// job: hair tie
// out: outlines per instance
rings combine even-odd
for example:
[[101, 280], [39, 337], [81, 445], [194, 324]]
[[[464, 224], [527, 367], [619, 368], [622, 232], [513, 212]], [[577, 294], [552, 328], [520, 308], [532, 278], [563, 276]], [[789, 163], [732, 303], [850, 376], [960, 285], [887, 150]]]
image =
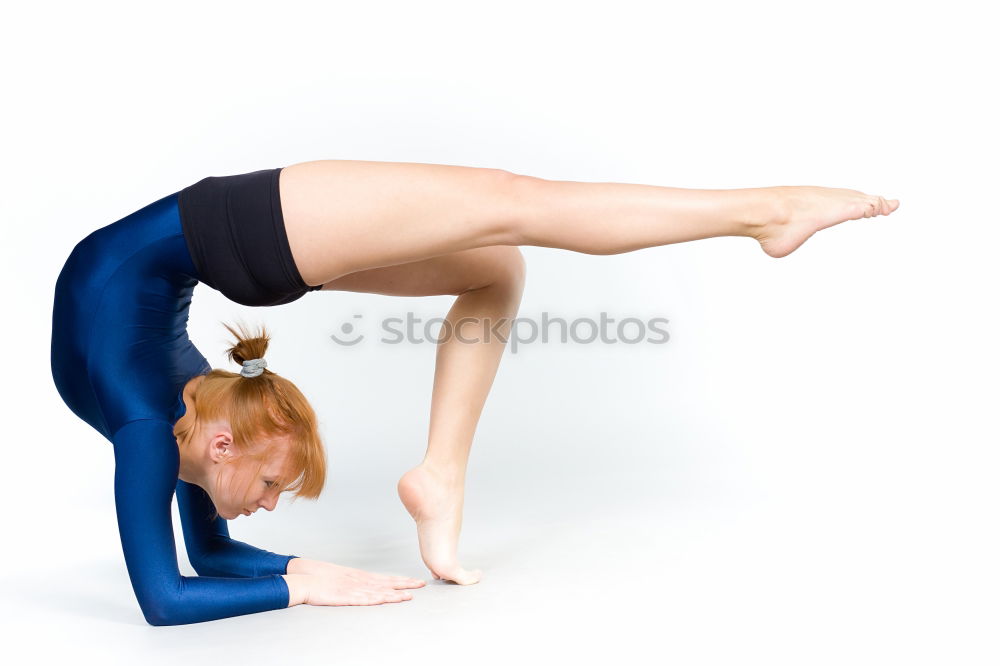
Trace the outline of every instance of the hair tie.
[[262, 374], [267, 364], [264, 358], [260, 358], [256, 359], [246, 360], [242, 362], [241, 377], [250, 378], [256, 377]]

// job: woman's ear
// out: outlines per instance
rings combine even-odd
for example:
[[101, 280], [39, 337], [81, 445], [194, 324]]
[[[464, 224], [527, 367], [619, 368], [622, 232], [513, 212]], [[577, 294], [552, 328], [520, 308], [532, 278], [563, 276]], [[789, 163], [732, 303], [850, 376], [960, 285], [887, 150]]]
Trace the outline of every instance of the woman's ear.
[[235, 449], [233, 445], [233, 438], [231, 432], [227, 429], [222, 429], [218, 430], [209, 443], [209, 455], [211, 460], [216, 463], [221, 463], [235, 458]]

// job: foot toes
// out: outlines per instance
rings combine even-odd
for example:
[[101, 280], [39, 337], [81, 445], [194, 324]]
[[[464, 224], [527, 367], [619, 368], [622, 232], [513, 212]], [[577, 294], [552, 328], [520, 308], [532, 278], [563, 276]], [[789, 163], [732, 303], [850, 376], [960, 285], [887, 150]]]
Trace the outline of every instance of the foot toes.
[[444, 571], [440, 574], [433, 572], [436, 579], [451, 581], [460, 585], [469, 585], [477, 583], [481, 578], [482, 574], [481, 570], [468, 571], [461, 568], [457, 568], [449, 571]]
[[466, 576], [464, 584], [472, 584], [477, 583], [481, 580], [482, 576], [482, 570], [477, 569], [470, 572], [466, 572]]
[[463, 570], [461, 573], [452, 578], [453, 581], [460, 585], [469, 585], [478, 583], [481, 577], [481, 570], [476, 570], [471, 572]]

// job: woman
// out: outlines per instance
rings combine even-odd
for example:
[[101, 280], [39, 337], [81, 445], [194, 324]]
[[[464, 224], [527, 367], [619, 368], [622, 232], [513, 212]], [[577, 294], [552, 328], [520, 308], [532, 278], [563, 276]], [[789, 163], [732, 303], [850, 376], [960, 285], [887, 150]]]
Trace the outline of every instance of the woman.
[[[416, 522], [421, 558], [435, 577], [464, 584], [477, 583], [482, 573], [462, 568], [457, 557], [466, 466], [473, 434], [506, 341], [484, 330], [501, 319], [505, 338], [520, 301], [525, 269], [518, 245], [534, 245], [603, 255], [704, 238], [733, 235], [753, 237], [773, 257], [786, 256], [818, 230], [847, 220], [892, 213], [900, 203], [852, 190], [809, 187], [697, 190], [631, 184], [552, 181], [492, 169], [426, 164], [323, 160], [231, 176], [205, 178], [87, 236], [74, 249], [57, 279], [53, 317], [52, 368], [56, 386], [69, 407], [114, 444], [116, 508], [127, 568], [142, 611], [150, 624], [189, 623], [307, 603], [317, 605], [382, 603], [409, 599], [419, 580], [374, 574], [322, 562], [267, 552], [230, 539], [225, 520], [263, 508], [272, 510], [281, 491], [316, 498], [326, 473], [314, 413], [295, 385], [266, 368], [267, 332], [254, 336], [242, 329], [228, 355], [243, 366], [240, 374], [212, 369], [187, 336], [186, 325], [193, 288], [200, 280], [247, 307], [281, 305], [318, 289], [414, 296], [456, 294], [447, 320], [485, 323], [480, 337], [468, 325], [438, 346], [428, 447], [424, 460], [399, 480], [398, 495]], [[176, 491], [186, 546], [199, 578], [179, 575], [170, 520], [170, 501]]]

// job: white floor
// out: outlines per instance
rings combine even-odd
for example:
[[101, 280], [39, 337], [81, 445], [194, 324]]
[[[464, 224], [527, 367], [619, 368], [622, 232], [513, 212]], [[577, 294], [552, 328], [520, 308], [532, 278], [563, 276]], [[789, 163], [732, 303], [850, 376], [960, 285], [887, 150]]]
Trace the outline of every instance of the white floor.
[[[936, 494], [924, 456], [891, 478], [891, 467], [875, 459], [862, 471], [836, 466], [837, 481], [748, 483], [754, 469], [701, 459], [644, 458], [634, 453], [603, 459], [599, 468], [576, 457], [541, 456], [537, 464], [492, 475], [482, 468], [503, 463], [502, 443], [486, 435], [469, 487], [463, 560], [487, 572], [479, 585], [463, 587], [432, 581], [408, 603], [374, 607], [296, 608], [181, 627], [150, 627], [143, 622], [117, 551], [111, 505], [82, 512], [48, 531], [27, 525], [31, 539], [6, 548], [23, 567], [0, 581], [10, 605], [4, 619], [5, 648], [34, 663], [246, 663], [278, 659], [300, 663], [493, 663], [557, 661], [711, 664], [996, 663], [997, 580], [993, 490], [949, 487], [947, 495]], [[393, 469], [363, 486], [339, 481], [322, 504], [299, 504], [232, 524], [234, 535], [256, 544], [384, 572], [423, 576], [410, 523], [391, 494]], [[612, 445], [623, 449], [637, 444], [624, 438]]]

